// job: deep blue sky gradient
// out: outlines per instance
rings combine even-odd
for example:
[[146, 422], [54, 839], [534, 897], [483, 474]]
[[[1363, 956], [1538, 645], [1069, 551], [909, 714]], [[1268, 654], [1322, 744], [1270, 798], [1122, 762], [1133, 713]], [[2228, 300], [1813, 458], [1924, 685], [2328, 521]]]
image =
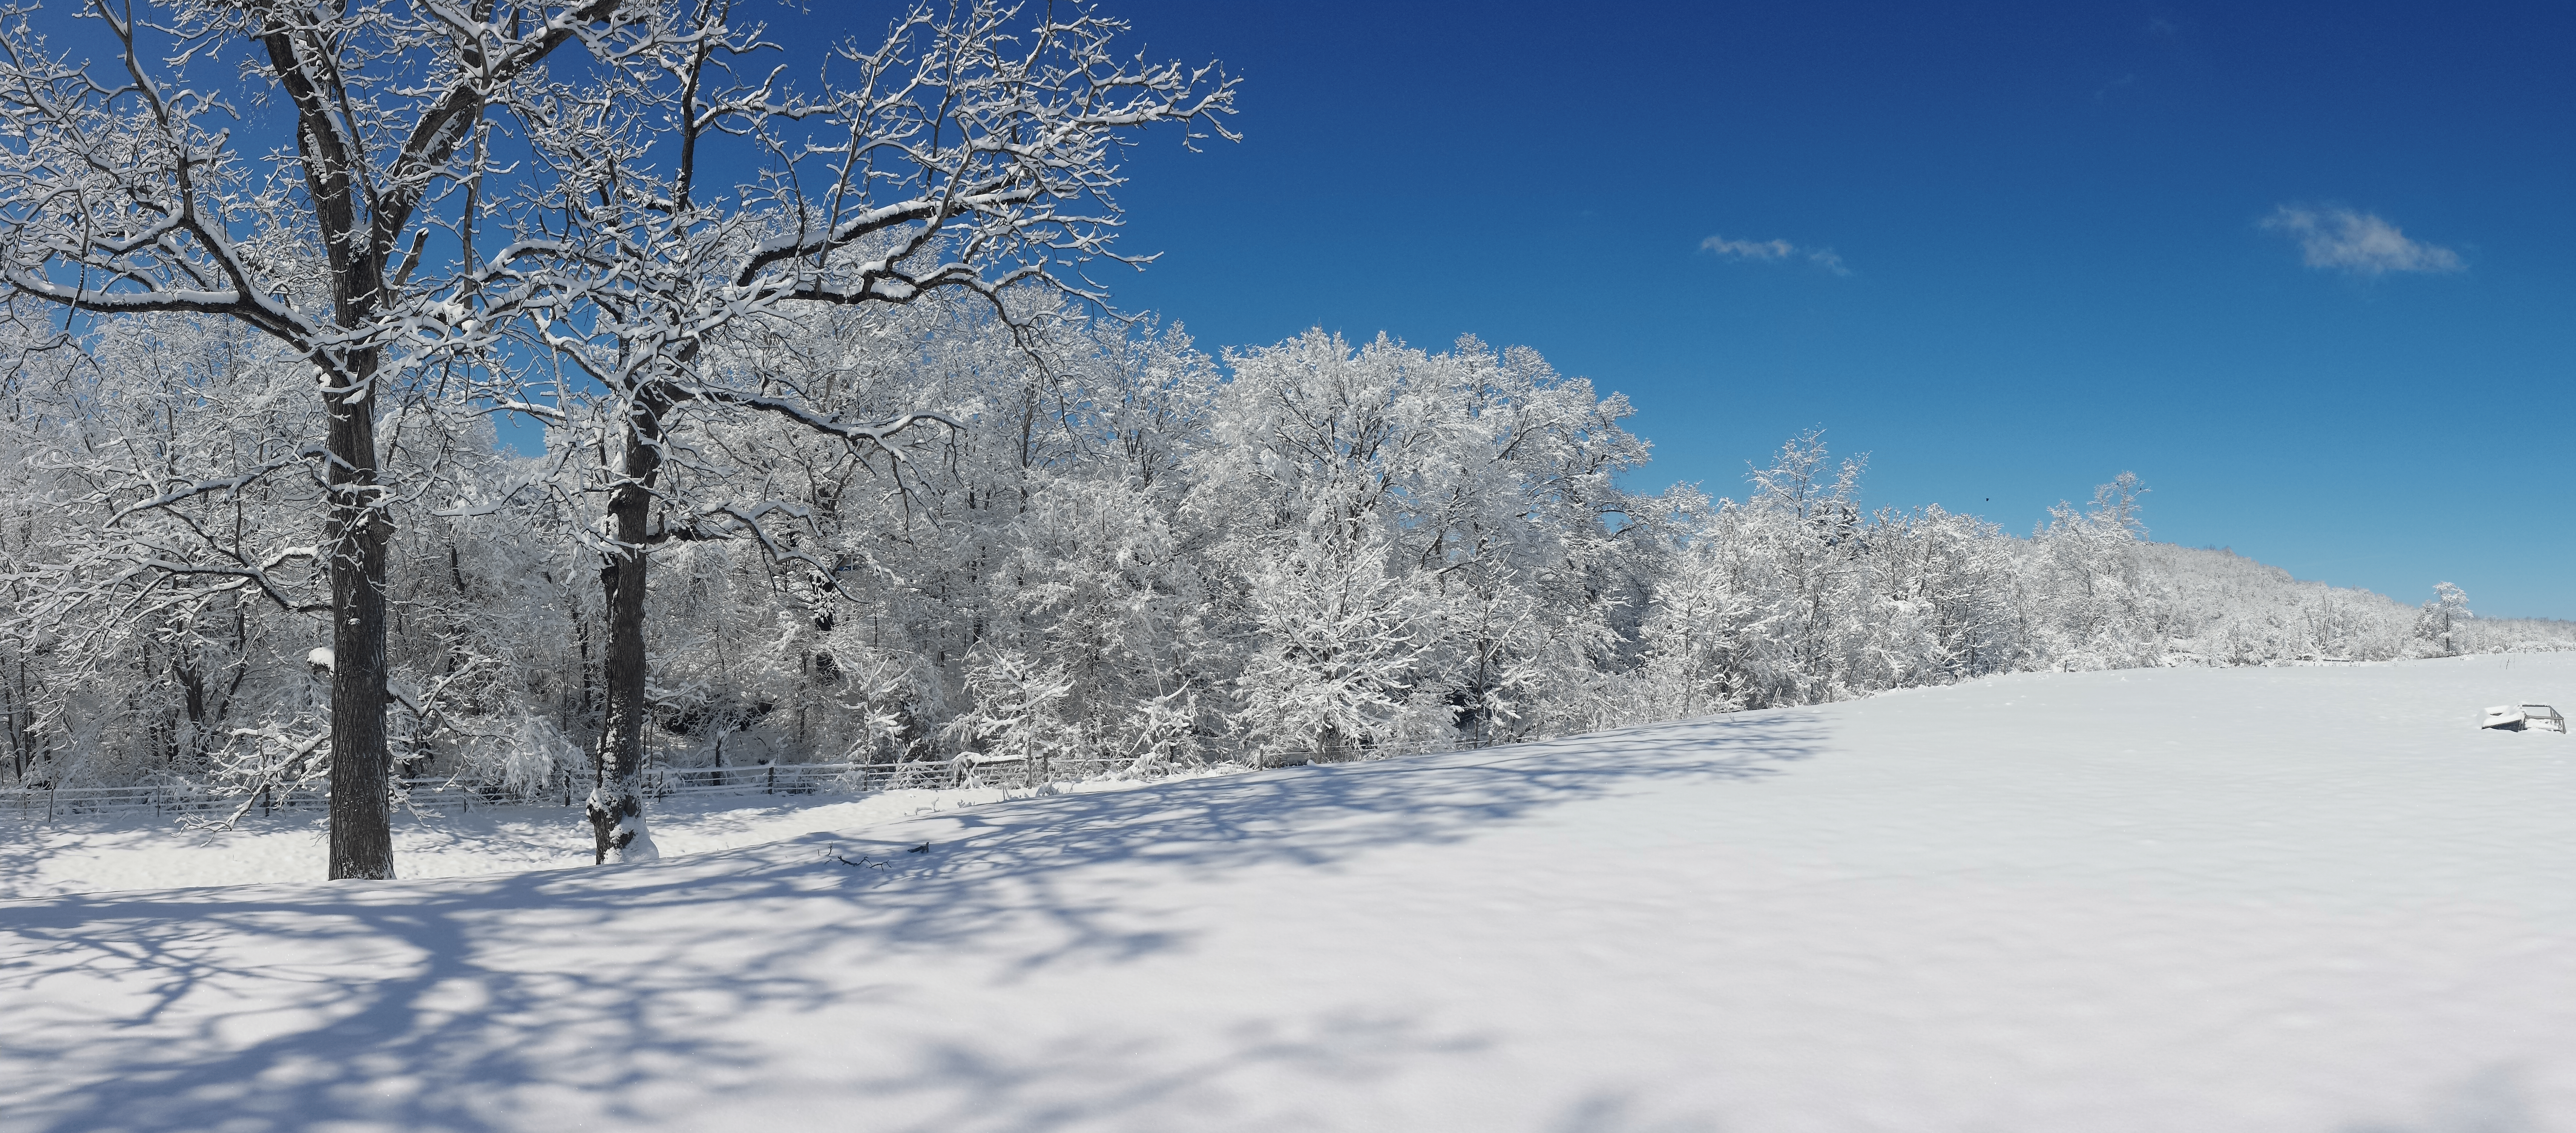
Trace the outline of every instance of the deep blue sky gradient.
[[[1871, 454], [1870, 500], [1972, 511], [2019, 531], [2124, 469], [2145, 477], [2154, 538], [2231, 548], [2304, 576], [2419, 600], [2450, 579], [2486, 614], [2576, 617], [2569, 436], [2576, 270], [2576, 10], [2562, 6], [1682, 4], [1275, 4], [1113, 0], [1154, 55], [1221, 60], [1244, 79], [1241, 143], [1189, 155], [1166, 133], [1130, 160], [1128, 250], [1165, 253], [1146, 273], [1108, 275], [1121, 304], [1182, 321], [1208, 348], [1272, 342], [1311, 326], [1440, 348], [1461, 333], [1538, 348], [1559, 368], [1629, 394], [1657, 456], [1636, 487], [1688, 480], [1740, 497], [1742, 472], [1794, 432], [1821, 425], [1838, 452]], [[2296, 243], [2260, 223], [2282, 205], [2356, 208], [2459, 255], [2465, 271], [2370, 278], [2304, 266]], [[1699, 250], [1710, 235], [1834, 250], [1850, 275], [1802, 259], [1755, 263]], [[834, 6], [783, 23], [790, 31], [877, 33], [885, 16]]]
[[[2576, 617], [2570, 403], [2576, 363], [2576, 9], [2565, 5], [1749, 4], [1105, 1], [1153, 56], [1220, 61], [1244, 79], [1240, 143], [1189, 153], [1166, 131], [1131, 155], [1126, 250], [1164, 253], [1147, 271], [1104, 270], [1121, 306], [1183, 322], [1207, 349], [1271, 343], [1313, 326], [1441, 348], [1463, 333], [1539, 349], [1560, 369], [1630, 395], [1657, 457], [1632, 487], [1687, 481], [1740, 497], [1745, 466], [1813, 426], [1841, 453], [1869, 453], [1872, 504], [1939, 504], [2025, 531], [2054, 503], [2132, 469], [2152, 487], [2145, 514], [2156, 539], [2232, 549], [2307, 577], [2422, 601], [2440, 579], [2462, 584], [2482, 614]], [[2364, 210], [2460, 257], [2464, 271], [2368, 277], [2304, 266], [2296, 243], [2261, 223], [2283, 205]], [[808, 75], [830, 39], [881, 37], [894, 3], [753, 2]], [[1848, 275], [1803, 257], [1753, 262], [1701, 250], [1711, 236], [1832, 250]], [[61, 26], [68, 6], [45, 14], [66, 44], [98, 33]]]

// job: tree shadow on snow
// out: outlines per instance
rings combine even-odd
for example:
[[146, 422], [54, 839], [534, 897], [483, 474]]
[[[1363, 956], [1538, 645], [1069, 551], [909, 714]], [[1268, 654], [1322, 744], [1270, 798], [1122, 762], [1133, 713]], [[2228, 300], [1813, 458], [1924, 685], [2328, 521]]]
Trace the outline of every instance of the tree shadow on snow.
[[2415, 1121], [2362, 1123], [2347, 1126], [2339, 1133], [2535, 1133], [2549, 1127], [2537, 1114], [2522, 1069], [2510, 1064], [2489, 1065], [2464, 1079], [2447, 1086], [2430, 1098], [2423, 1117]]
[[[1215, 1046], [1180, 1049], [1158, 1033], [1066, 1036], [1053, 1056], [1003, 1055], [965, 1043], [926, 1043], [901, 1067], [854, 1067], [827, 1087], [782, 1083], [765, 1046], [723, 1033], [728, 1020], [785, 1012], [862, 1032], [871, 1003], [918, 1002], [935, 991], [870, 977], [871, 964], [907, 954], [980, 955], [1006, 982], [1059, 964], [1142, 962], [1190, 943], [1158, 920], [1146, 872], [1216, 879], [1256, 864], [1330, 869], [1377, 848], [1459, 841], [1567, 804], [1693, 782], [1758, 779], [1816, 751], [1820, 725], [1810, 717], [1765, 713], [1492, 750], [1285, 770], [981, 806], [877, 828], [867, 837], [819, 835], [639, 868], [539, 872], [484, 878], [104, 894], [0, 903], [0, 996], [13, 1004], [0, 1052], [0, 1122], [10, 1130], [279, 1130], [347, 1122], [422, 1131], [667, 1122], [660, 1087], [685, 1082], [693, 1106], [819, 1090], [839, 1098], [905, 1096], [942, 1131], [1035, 1129], [1106, 1120], [1171, 1092], [1202, 1089], [1210, 1067], [1282, 1066], [1334, 1077], [1384, 1072], [1412, 1057], [1473, 1054], [1481, 1038], [1437, 1032], [1398, 1013], [1245, 1020]], [[1573, 1129], [1620, 1125], [1602, 1113], [1569, 1117]]]

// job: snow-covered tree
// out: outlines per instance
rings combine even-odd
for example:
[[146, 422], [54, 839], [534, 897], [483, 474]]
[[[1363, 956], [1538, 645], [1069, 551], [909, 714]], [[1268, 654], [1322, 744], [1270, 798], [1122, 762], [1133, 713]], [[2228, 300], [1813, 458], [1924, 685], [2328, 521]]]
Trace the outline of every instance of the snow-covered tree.
[[2465, 591], [2449, 582], [2437, 582], [2435, 598], [2425, 603], [2417, 623], [2416, 636], [2437, 654], [2447, 656], [2459, 652], [2456, 636], [2459, 624], [2475, 616], [2470, 611]]
[[[72, 321], [112, 313], [219, 315], [264, 333], [304, 363], [318, 409], [301, 432], [253, 449], [250, 462], [174, 489], [164, 508], [292, 460], [319, 468], [324, 530], [310, 552], [329, 568], [332, 639], [328, 754], [332, 786], [331, 877], [389, 877], [387, 703], [388, 560], [398, 486], [383, 479], [381, 419], [404, 393], [475, 365], [491, 346], [493, 307], [508, 307], [508, 275], [559, 250], [479, 208], [477, 195], [517, 165], [491, 143], [496, 123], [511, 118], [544, 129], [533, 103], [545, 62], [570, 45], [608, 62], [668, 47], [619, 0], [464, 5], [227, 3], [175, 0], [147, 9], [95, 0], [84, 10], [116, 43], [114, 62], [94, 70], [57, 57], [23, 8], [0, 19], [0, 277], [14, 297], [58, 305]], [[273, 100], [288, 113], [243, 116], [234, 103]]]
[[[1523, 352], [1464, 341], [1441, 353], [1314, 334], [1213, 360], [1176, 327], [1112, 319], [1065, 302], [953, 289], [906, 302], [817, 305], [802, 318], [745, 317], [672, 370], [715, 390], [785, 390], [828, 420], [879, 422], [923, 406], [963, 427], [888, 437], [901, 462], [788, 414], [690, 400], [667, 418], [650, 556], [635, 760], [689, 768], [857, 760], [881, 780], [912, 761], [991, 756], [1017, 782], [1475, 746], [1715, 711], [1806, 703], [2014, 670], [2393, 658], [2442, 651], [2425, 609], [2306, 581], [2226, 552], [2145, 541], [2136, 479], [2117, 480], [2024, 538], [1941, 508], [1868, 507], [1861, 464], [1802, 434], [1752, 474], [1743, 501], [1711, 500], [1690, 486], [1639, 498], [1613, 480], [1644, 458], [1623, 403]], [[230, 484], [227, 472], [321, 413], [306, 359], [232, 320], [162, 314], [99, 318], [84, 335], [14, 323], [0, 383], [0, 545], [12, 598], [0, 658], [17, 783], [144, 783], [235, 795], [289, 789], [324, 765], [330, 673], [317, 564], [279, 551], [320, 541], [328, 484], [309, 460]], [[379, 478], [403, 488], [388, 516], [387, 746], [402, 772], [470, 783], [491, 797], [572, 801], [600, 784], [612, 628], [596, 572], [617, 562], [598, 519], [618, 434], [605, 385], [529, 405], [563, 414], [537, 458], [498, 449], [489, 421], [413, 388], [384, 407]], [[2576, 646], [2567, 624], [2466, 618], [2456, 598], [2447, 648], [2460, 652]], [[763, 507], [762, 530], [698, 518], [718, 506]], [[210, 480], [182, 501], [125, 509]], [[1050, 366], [1031, 365], [1032, 326]]]
[[[583, 429], [598, 459], [581, 488], [604, 498], [607, 521], [596, 532], [608, 613], [606, 719], [590, 811], [600, 860], [651, 858], [638, 783], [648, 702], [644, 623], [650, 552], [670, 540], [746, 539], [813, 588], [835, 589], [839, 565], [802, 548], [811, 510], [767, 492], [768, 480], [693, 439], [706, 418], [767, 417], [888, 463], [885, 474], [900, 486], [907, 429], [960, 422], [921, 405], [873, 417], [841, 397], [829, 377], [797, 372], [761, 349], [784, 324], [824, 306], [904, 305], [951, 292], [981, 298], [1005, 322], [1030, 362], [1048, 366], [1043, 313], [1054, 296], [1104, 297], [1076, 272], [1086, 260], [1116, 256], [1118, 155], [1134, 134], [1157, 125], [1225, 134], [1235, 84], [1204, 69], [1123, 59], [1114, 44], [1126, 25], [1097, 13], [985, 0], [907, 11], [878, 46], [836, 48], [839, 82], [808, 94], [782, 89], [776, 69], [737, 76], [736, 61], [776, 47], [757, 26], [730, 25], [731, 4], [708, 0], [675, 13], [668, 38], [687, 46], [665, 67], [555, 91], [539, 151], [555, 172], [545, 202], [590, 269], [554, 276], [535, 338], [585, 381], [543, 401], [509, 390], [506, 402]], [[711, 152], [727, 142], [762, 158], [755, 177], [724, 185]]]

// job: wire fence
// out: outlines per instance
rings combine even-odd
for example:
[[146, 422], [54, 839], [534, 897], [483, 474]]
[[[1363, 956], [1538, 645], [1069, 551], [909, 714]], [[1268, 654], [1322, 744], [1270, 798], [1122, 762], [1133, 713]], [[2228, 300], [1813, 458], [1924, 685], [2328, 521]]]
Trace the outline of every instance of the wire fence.
[[[1105, 773], [1094, 762], [968, 754], [946, 759], [879, 763], [772, 764], [692, 768], [647, 767], [639, 778], [645, 797], [858, 795], [897, 789], [983, 787], [1032, 787], [1054, 780], [1099, 778]], [[326, 813], [330, 796], [324, 785], [288, 790], [264, 788], [250, 797], [201, 782], [169, 782], [129, 786], [0, 786], [0, 815], [27, 821], [143, 814], [184, 819], [226, 817], [249, 803], [245, 817]], [[574, 776], [559, 776], [526, 788], [439, 776], [396, 778], [391, 788], [395, 809], [423, 813], [458, 813], [482, 808], [583, 805], [589, 785]], [[1248, 754], [1247, 767], [1278, 767], [1314, 762], [1370, 761], [1480, 745], [1450, 739], [1325, 750], [1286, 749]], [[1148, 778], [1185, 769], [1160, 768]], [[1145, 769], [1130, 765], [1125, 774], [1143, 774]]]
[[[650, 799], [719, 795], [855, 795], [895, 789], [1023, 785], [1030, 772], [1020, 760], [969, 756], [951, 759], [884, 763], [790, 764], [700, 768], [649, 768], [640, 776], [642, 792]], [[329, 793], [321, 784], [301, 791], [266, 788], [250, 797], [191, 782], [132, 786], [0, 787], [0, 814], [38, 822], [64, 817], [148, 814], [171, 817], [228, 815], [249, 803], [248, 815], [305, 814], [328, 811]], [[587, 801], [588, 785], [563, 776], [529, 789], [436, 776], [399, 778], [391, 786], [396, 810], [448, 813], [493, 807], [576, 806]]]

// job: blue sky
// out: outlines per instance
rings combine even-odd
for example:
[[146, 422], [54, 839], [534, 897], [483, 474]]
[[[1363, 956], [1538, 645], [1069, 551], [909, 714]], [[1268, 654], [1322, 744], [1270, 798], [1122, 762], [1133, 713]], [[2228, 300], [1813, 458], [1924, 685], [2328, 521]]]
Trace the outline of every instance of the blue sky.
[[[1166, 134], [1130, 161], [1128, 250], [1165, 253], [1148, 272], [1108, 276], [1122, 305], [1182, 320], [1208, 348], [1276, 341], [1311, 325], [1439, 347], [1462, 333], [1538, 348], [1559, 368], [1629, 394], [1658, 455], [1639, 488], [1689, 479], [1740, 496], [1743, 469], [1796, 431], [1821, 425], [1837, 451], [1870, 453], [1872, 502], [1970, 510], [2017, 531], [2124, 469], [2143, 475], [2156, 539], [2227, 547], [2309, 577], [2421, 601], [2439, 579], [2460, 583], [2483, 614], [2576, 617], [2569, 422], [2576, 284], [2576, 10], [2553, 6], [2151, 5], [1239, 4], [1119, 0], [1153, 55], [1220, 60], [1245, 79], [1241, 143], [1188, 155]], [[808, 16], [819, 32], [847, 19], [838, 5]], [[878, 31], [877, 14], [837, 30]]]
[[[2576, 618], [2576, 474], [2570, 466], [2576, 326], [2576, 9], [2561, 5], [2061, 5], [1486, 3], [1434, 5], [1105, 0], [1152, 56], [1221, 61], [1243, 79], [1241, 142], [1188, 154], [1172, 132], [1149, 138], [1129, 163], [1127, 251], [1163, 253], [1146, 272], [1104, 271], [1121, 306], [1183, 322], [1207, 349], [1275, 342], [1312, 326], [1440, 348], [1461, 334], [1538, 348], [1559, 368], [1628, 394], [1657, 456], [1632, 487], [1687, 481], [1740, 497], [1744, 470], [1796, 432], [1821, 426], [1837, 452], [1870, 454], [1870, 502], [1969, 511], [2019, 531], [2125, 469], [2145, 477], [2154, 538], [2232, 549], [2307, 577], [2423, 601], [2437, 580], [2461, 584], [2482, 614]], [[809, 61], [829, 38], [882, 35], [892, 4], [749, 5]]]

